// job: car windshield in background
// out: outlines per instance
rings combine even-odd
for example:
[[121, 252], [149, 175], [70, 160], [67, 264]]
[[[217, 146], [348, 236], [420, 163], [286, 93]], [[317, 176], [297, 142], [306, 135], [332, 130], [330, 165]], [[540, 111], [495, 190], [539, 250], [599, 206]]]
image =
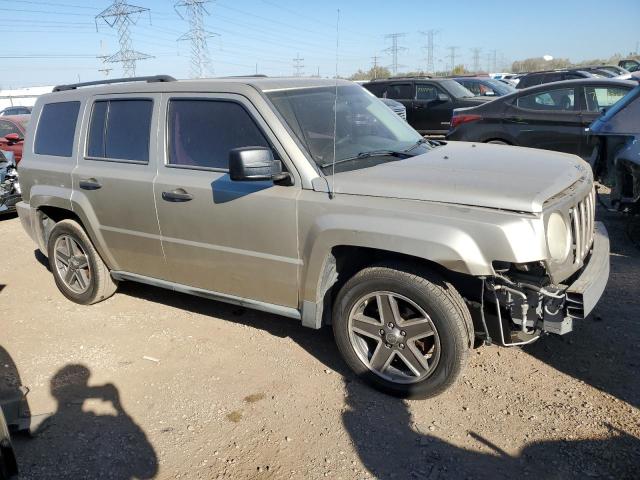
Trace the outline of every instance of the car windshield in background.
[[469, 90], [454, 80], [443, 80], [441, 83], [448, 92], [452, 95], [457, 98], [466, 98], [475, 97], [475, 95]]
[[[426, 148], [430, 148], [420, 135], [395, 113], [369, 92], [357, 85], [334, 87], [318, 87], [267, 92], [267, 96], [313, 159], [327, 174], [331, 172], [327, 169], [334, 163], [334, 147], [336, 164], [349, 162], [348, 169], [364, 168], [386, 161], [396, 160], [422, 152]], [[335, 121], [335, 148], [334, 145], [334, 119]]]
[[507, 95], [516, 91], [518, 91], [513, 87], [497, 80], [489, 79], [485, 82], [490, 85], [494, 92], [497, 92], [500, 96]]

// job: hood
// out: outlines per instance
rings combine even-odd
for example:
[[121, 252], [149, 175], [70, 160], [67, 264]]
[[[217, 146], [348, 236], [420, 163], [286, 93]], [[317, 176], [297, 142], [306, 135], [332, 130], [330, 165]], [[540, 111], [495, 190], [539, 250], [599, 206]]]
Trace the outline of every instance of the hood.
[[589, 166], [577, 156], [544, 150], [498, 145], [478, 144], [467, 142], [450, 142], [424, 154], [407, 159], [385, 163], [372, 167], [335, 174], [335, 193], [430, 201], [534, 213], [541, 212], [545, 201], [567, 188], [584, 176], [589, 175]]

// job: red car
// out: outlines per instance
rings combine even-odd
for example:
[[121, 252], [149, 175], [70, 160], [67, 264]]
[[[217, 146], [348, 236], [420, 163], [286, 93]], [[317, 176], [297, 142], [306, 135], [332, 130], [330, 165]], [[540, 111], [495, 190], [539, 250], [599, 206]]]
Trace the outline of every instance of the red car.
[[0, 116], [0, 150], [9, 151], [14, 152], [14, 158], [17, 164], [21, 161], [22, 155], [25, 131], [30, 117], [30, 115], [9, 115], [9, 116]]

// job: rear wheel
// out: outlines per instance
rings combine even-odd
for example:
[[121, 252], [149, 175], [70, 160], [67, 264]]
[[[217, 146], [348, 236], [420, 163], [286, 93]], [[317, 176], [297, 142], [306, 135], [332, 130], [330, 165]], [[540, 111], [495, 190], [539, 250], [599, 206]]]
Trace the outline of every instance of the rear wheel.
[[78, 223], [72, 220], [62, 220], [53, 226], [48, 239], [48, 256], [51, 270], [58, 288], [68, 299], [81, 304], [93, 304], [110, 297], [117, 290], [117, 285], [111, 277], [108, 269], [95, 249], [86, 233]]
[[467, 309], [457, 291], [433, 272], [414, 272], [410, 270], [391, 266], [365, 268], [348, 281], [341, 289], [334, 305], [333, 326], [337, 345], [344, 359], [353, 371], [373, 386], [388, 393], [404, 398], [426, 398], [439, 394], [454, 383], [464, 366], [469, 349], [469, 332], [461, 305]]

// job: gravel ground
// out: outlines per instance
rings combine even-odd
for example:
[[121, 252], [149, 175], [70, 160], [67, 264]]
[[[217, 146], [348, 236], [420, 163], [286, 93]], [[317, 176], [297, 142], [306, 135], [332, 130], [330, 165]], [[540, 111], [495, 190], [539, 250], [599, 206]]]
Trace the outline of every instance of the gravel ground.
[[425, 401], [402, 401], [372, 391], [349, 373], [339, 357], [329, 330], [315, 332], [286, 319], [140, 285], [124, 284], [111, 300], [87, 308], [65, 300], [16, 218], [0, 220], [0, 233], [5, 252], [0, 267], [0, 346], [7, 351], [0, 364], [6, 375], [14, 361], [23, 384], [29, 386], [29, 406], [34, 415], [50, 413], [34, 438], [18, 436], [14, 441], [24, 479], [71, 478], [204, 478], [380, 479], [507, 478], [638, 478], [640, 465], [640, 295], [640, 253], [624, 238], [624, 219], [605, 212], [599, 216], [606, 220], [612, 239], [612, 275], [604, 297], [593, 315], [565, 337], [549, 336], [526, 348], [484, 347], [472, 353], [467, 369], [457, 385], [439, 397]]

